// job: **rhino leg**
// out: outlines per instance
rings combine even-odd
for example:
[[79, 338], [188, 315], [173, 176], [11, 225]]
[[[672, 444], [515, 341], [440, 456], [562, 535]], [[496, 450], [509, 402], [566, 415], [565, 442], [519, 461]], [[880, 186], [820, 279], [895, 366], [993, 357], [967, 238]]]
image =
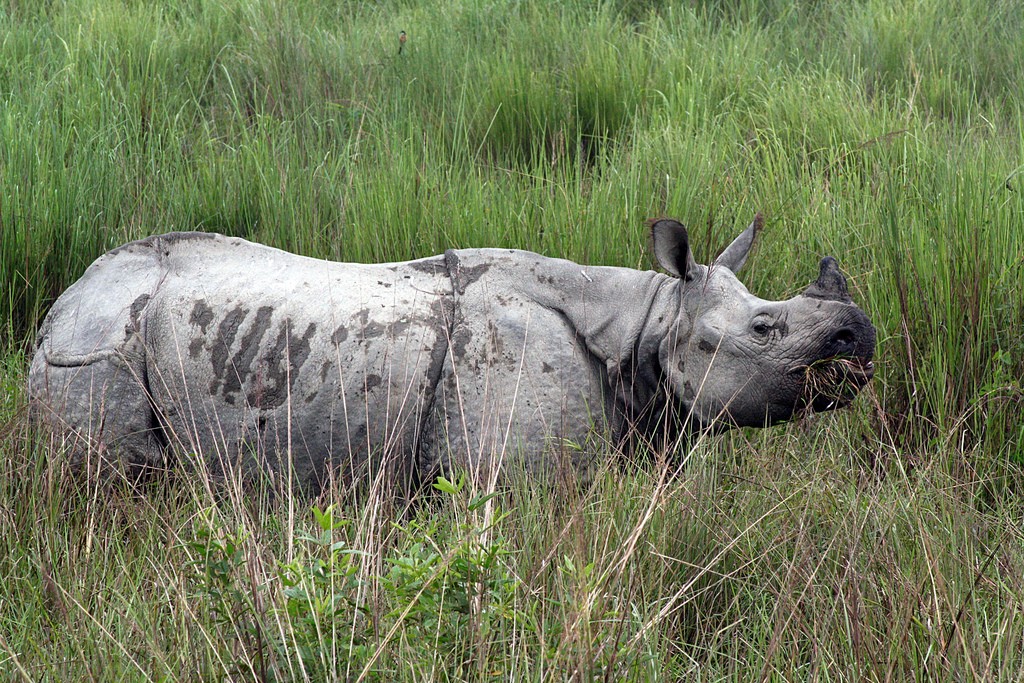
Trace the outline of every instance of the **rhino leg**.
[[164, 464], [166, 442], [147, 388], [146, 363], [146, 310], [163, 274], [154, 266], [155, 252], [151, 245], [137, 243], [115, 250], [97, 260], [54, 304], [40, 330], [29, 376], [30, 409], [34, 419], [50, 428], [62, 447], [69, 449], [71, 467], [104, 478], [121, 475], [133, 480], [146, 469]]
[[32, 416], [50, 428], [63, 447], [68, 449], [71, 468], [105, 480], [120, 476], [135, 482], [144, 472], [165, 465], [166, 441], [145, 386], [144, 365], [116, 352], [97, 354], [79, 364], [51, 363], [40, 349], [33, 360], [29, 380]]

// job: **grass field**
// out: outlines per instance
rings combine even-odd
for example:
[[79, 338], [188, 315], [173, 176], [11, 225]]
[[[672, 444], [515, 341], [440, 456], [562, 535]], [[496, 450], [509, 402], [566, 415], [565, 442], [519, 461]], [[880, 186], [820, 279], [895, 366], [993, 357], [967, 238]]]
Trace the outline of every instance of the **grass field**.
[[[38, 680], [1024, 680], [1024, 337], [1024, 4], [1007, 0], [701, 1], [611, 0], [604, 2], [265, 0], [6, 0], [0, 14], [0, 679]], [[699, 261], [712, 257], [760, 210], [766, 227], [743, 278], [764, 298], [790, 297], [813, 279], [821, 255], [836, 255], [879, 334], [876, 378], [851, 409], [768, 430], [739, 432], [695, 444], [682, 473], [612, 466], [589, 487], [512, 480], [496, 495], [451, 481], [411, 514], [398, 514], [372, 492], [358, 503], [327, 493], [316, 501], [258, 495], [176, 476], [141, 494], [71, 482], [57, 453], [27, 425], [23, 387], [35, 329], [54, 298], [108, 248], [148, 234], [185, 229], [219, 231], [318, 257], [355, 261], [404, 260], [456, 247], [510, 246], [591, 263], [652, 268], [642, 220], [668, 214], [687, 223]]]

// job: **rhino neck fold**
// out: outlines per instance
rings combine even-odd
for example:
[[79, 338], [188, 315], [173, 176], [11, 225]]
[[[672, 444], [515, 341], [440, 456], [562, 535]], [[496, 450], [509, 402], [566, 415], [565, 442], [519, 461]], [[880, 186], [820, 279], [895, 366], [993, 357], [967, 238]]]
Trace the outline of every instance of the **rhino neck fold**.
[[[624, 363], [636, 355], [646, 329], [659, 323], [651, 318], [656, 302], [671, 279], [653, 272], [640, 272], [616, 267], [585, 267], [572, 264], [571, 268], [555, 279], [554, 283], [531, 292], [538, 302], [562, 314], [591, 353], [605, 363]], [[668, 310], [663, 310], [667, 329]]]
[[605, 364], [612, 408], [611, 420], [613, 437], [620, 447], [630, 451], [637, 445], [636, 436], [650, 435], [657, 441], [649, 443], [660, 449], [677, 437], [676, 419], [670, 408], [672, 404], [664, 388], [664, 376], [659, 353], [661, 343], [677, 323], [679, 312], [679, 280], [652, 272], [639, 272], [620, 269], [593, 269], [585, 270], [593, 281], [581, 286], [575, 296], [567, 297], [561, 303], [564, 316], [570, 321], [590, 352]]
[[[483, 298], [501, 307], [540, 306], [557, 313], [572, 334], [571, 341], [606, 373], [607, 400], [614, 405], [613, 428], [617, 434], [627, 433], [637, 423], [666, 405], [659, 351], [660, 343], [678, 321], [680, 301], [679, 280], [656, 272], [604, 266], [588, 266], [523, 251], [484, 249], [480, 250], [458, 250], [446, 255], [445, 265], [452, 280], [456, 303], [471, 290], [484, 292]], [[529, 335], [564, 334], [562, 330], [550, 330], [533, 327]]]
[[679, 313], [679, 280], [662, 274], [610, 267], [584, 267], [573, 265], [561, 281], [563, 286], [553, 287], [537, 294], [537, 300], [560, 312], [582, 340], [590, 353], [604, 365], [608, 373], [608, 381], [621, 417], [631, 423], [641, 415], [656, 412], [665, 399], [661, 390], [663, 374], [659, 356], [660, 344], [677, 320]]

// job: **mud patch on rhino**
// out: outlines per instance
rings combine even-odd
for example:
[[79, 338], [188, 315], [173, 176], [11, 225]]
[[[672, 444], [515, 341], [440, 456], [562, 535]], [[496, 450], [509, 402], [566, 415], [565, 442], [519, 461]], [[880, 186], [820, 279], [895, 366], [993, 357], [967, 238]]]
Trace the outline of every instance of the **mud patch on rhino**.
[[316, 332], [316, 323], [309, 323], [301, 336], [294, 335], [291, 319], [286, 319], [281, 326], [273, 346], [267, 349], [265, 356], [265, 371], [261, 382], [256, 382], [246, 398], [250, 405], [255, 405], [265, 409], [277, 408], [284, 405], [297, 380], [300, 371], [310, 355], [311, 341]]
[[454, 359], [460, 361], [464, 359], [466, 355], [466, 347], [472, 339], [473, 335], [471, 331], [464, 326], [459, 326], [450, 334], [452, 352]]
[[130, 307], [130, 322], [126, 326], [125, 331], [126, 337], [141, 330], [141, 325], [140, 316], [152, 297], [148, 294], [142, 294], [134, 300]]
[[365, 341], [380, 338], [386, 336], [388, 333], [388, 326], [382, 324], [376, 321], [371, 321], [363, 326], [360, 332], [361, 341]]
[[465, 267], [462, 265], [461, 260], [455, 250], [447, 250], [444, 254], [444, 262], [453, 285], [456, 292], [461, 295], [465, 294], [466, 289], [480, 279], [490, 268], [490, 264], [484, 263], [475, 266]]
[[407, 265], [412, 269], [416, 271], [432, 275], [438, 275], [445, 274], [446, 270], [445, 263], [443, 257], [436, 256], [428, 258], [409, 262]]
[[493, 321], [488, 321], [487, 325], [489, 341], [489, 346], [491, 353], [495, 358], [502, 355], [504, 351], [504, 342], [499, 330]]
[[213, 320], [214, 316], [214, 312], [204, 300], [199, 300], [194, 303], [190, 316], [189, 321], [191, 325], [200, 327], [201, 333], [205, 335], [210, 324]]
[[168, 233], [160, 235], [154, 235], [119, 246], [107, 252], [106, 256], [114, 256], [121, 253], [134, 254], [139, 247], [154, 249], [166, 255], [166, 249], [178, 242], [189, 240], [216, 240], [217, 236], [213, 234], [200, 232], [181, 232], [177, 233]]
[[189, 319], [189, 324], [199, 328], [201, 336], [194, 337], [189, 344], [188, 351], [190, 359], [198, 359], [206, 345], [204, 339], [209, 327], [212, 322], [214, 317], [214, 313], [211, 307], [203, 300], [199, 300], [194, 303]]
[[348, 338], [348, 329], [343, 325], [339, 325], [334, 331], [331, 336], [331, 342], [336, 348]]
[[389, 324], [388, 329], [388, 333], [391, 338], [397, 338], [406, 333], [412, 323], [410, 321], [407, 317]]
[[228, 403], [233, 405], [235, 396], [241, 389], [254, 369], [254, 362], [260, 348], [260, 344], [264, 336], [269, 329], [273, 312], [273, 308], [269, 306], [262, 306], [257, 311], [254, 321], [242, 338], [239, 349], [231, 359], [231, 370], [223, 380], [223, 396]]
[[370, 322], [370, 311], [365, 308], [354, 314], [356, 332], [356, 344], [364, 344], [367, 340], [382, 336], [384, 332], [383, 326], [375, 321]]
[[210, 388], [211, 395], [218, 394], [229, 371], [228, 362], [230, 350], [238, 334], [240, 326], [250, 310], [238, 305], [227, 313], [218, 326], [216, 335], [211, 346], [211, 360], [214, 379], [211, 383]]
[[320, 372], [320, 377], [321, 383], [326, 383], [330, 372], [333, 367], [333, 361], [328, 360], [323, 363]]
[[364, 343], [370, 340], [382, 338], [393, 340], [399, 338], [408, 331], [413, 322], [431, 322], [415, 318], [406, 317], [396, 321], [385, 323], [369, 319], [369, 311], [365, 309], [356, 314], [359, 323], [358, 338], [358, 343]]

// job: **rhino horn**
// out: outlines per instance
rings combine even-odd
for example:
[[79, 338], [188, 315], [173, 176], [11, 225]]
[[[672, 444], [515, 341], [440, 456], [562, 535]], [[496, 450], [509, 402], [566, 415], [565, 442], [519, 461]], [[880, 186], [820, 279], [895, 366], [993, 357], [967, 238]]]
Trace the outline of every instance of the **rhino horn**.
[[818, 279], [803, 292], [803, 296], [811, 298], [852, 303], [852, 299], [849, 295], [846, 280], [839, 268], [836, 259], [830, 256], [826, 256], [820, 262]]
[[715, 260], [716, 265], [723, 266], [736, 273], [742, 268], [750, 252], [756, 237], [763, 225], [763, 217], [761, 213], [757, 213], [752, 222]]

